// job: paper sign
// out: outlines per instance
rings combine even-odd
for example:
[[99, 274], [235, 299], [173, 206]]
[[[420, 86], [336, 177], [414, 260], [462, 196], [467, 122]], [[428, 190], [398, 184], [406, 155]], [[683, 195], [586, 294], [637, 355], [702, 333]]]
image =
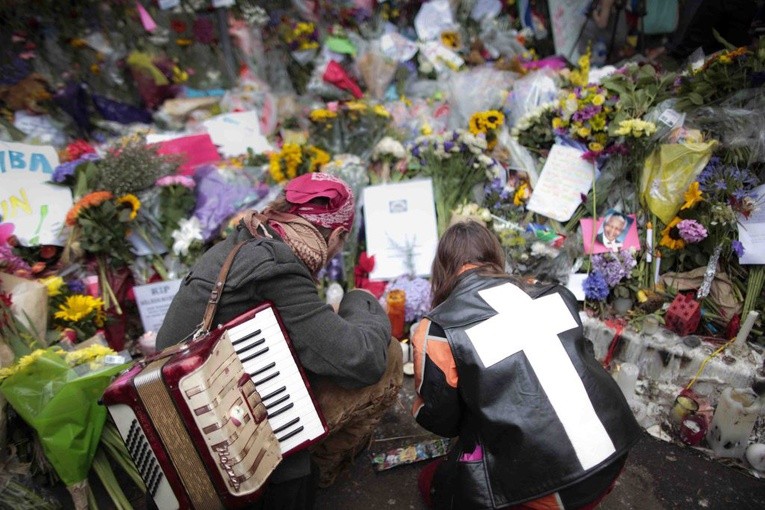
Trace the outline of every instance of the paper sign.
[[158, 0], [158, 4], [160, 8], [164, 10], [168, 9], [172, 9], [180, 4], [180, 0]]
[[363, 196], [367, 253], [371, 256], [375, 256], [375, 266], [370, 275], [370, 279], [392, 279], [412, 271], [418, 276], [429, 276], [438, 241], [436, 217], [431, 179], [418, 179], [400, 183], [371, 186], [364, 189]]
[[584, 14], [593, 0], [549, 0], [548, 5], [551, 21], [555, 50], [556, 54], [564, 56], [572, 62], [576, 62], [579, 56], [579, 52], [576, 48], [583, 24], [588, 21]]
[[212, 0], [212, 6], [215, 8], [230, 7], [234, 5], [235, 4], [235, 0]]
[[162, 324], [167, 311], [174, 297], [177, 293], [180, 287], [182, 280], [178, 279], [136, 286], [134, 288], [134, 292], [144, 330], [146, 332], [152, 331], [157, 332]]
[[738, 237], [745, 250], [743, 256], [738, 259], [741, 264], [765, 264], [765, 185], [761, 185], [753, 191], [757, 197], [758, 209], [747, 218], [740, 217], [738, 227]]
[[582, 150], [557, 144], [552, 147], [544, 166], [538, 182], [528, 202], [528, 209], [561, 222], [568, 221], [582, 201], [582, 195], [587, 194], [593, 184], [595, 168], [593, 163], [582, 159]]
[[260, 126], [260, 118], [257, 111], [252, 110], [245, 112], [226, 113], [204, 121], [204, 125], [213, 143], [219, 146], [219, 152], [226, 157], [238, 156], [247, 153], [247, 149], [251, 148], [256, 154], [264, 153], [273, 149], [265, 137], [261, 135]]
[[0, 141], [0, 180], [8, 176], [16, 176], [25, 175], [25, 182], [48, 182], [54, 170], [59, 164], [58, 154], [52, 146], [33, 145]]
[[183, 163], [180, 167], [178, 173], [184, 175], [191, 175], [196, 167], [203, 164], [220, 161], [220, 156], [208, 133], [196, 135], [184, 136], [170, 140], [159, 142], [158, 154], [179, 154], [183, 156]]
[[0, 142], [0, 214], [2, 221], [14, 225], [14, 232], [21, 244], [27, 246], [43, 244], [62, 245], [60, 234], [67, 213], [72, 205], [72, 197], [69, 188], [53, 185], [48, 182], [55, 168], [59, 163], [57, 154], [53, 147]]
[[432, 0], [422, 5], [414, 20], [414, 27], [419, 40], [424, 41], [428, 41], [437, 39], [443, 31], [451, 28], [455, 25], [449, 0]]
[[583, 273], [573, 273], [569, 275], [568, 281], [566, 284], [566, 288], [572, 292], [578, 301], [582, 302], [585, 301], [585, 295], [584, 291], [583, 284], [586, 279], [588, 275]]

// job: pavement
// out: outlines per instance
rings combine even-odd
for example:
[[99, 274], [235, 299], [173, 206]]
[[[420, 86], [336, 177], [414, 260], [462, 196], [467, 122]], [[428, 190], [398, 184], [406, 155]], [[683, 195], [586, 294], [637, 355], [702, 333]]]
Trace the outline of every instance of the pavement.
[[[612, 492], [598, 508], [605, 510], [653, 510], [686, 509], [735, 510], [765, 510], [765, 473], [759, 478], [732, 462], [712, 457], [703, 450], [655, 438], [646, 432], [630, 453], [625, 469]], [[417, 489], [417, 475], [428, 460], [399, 466], [381, 471], [374, 470], [371, 458], [376, 454], [437, 438], [417, 425], [410, 413], [414, 393], [412, 377], [406, 377], [397, 403], [384, 416], [375, 433], [368, 449], [360, 454], [349, 468], [341, 474], [331, 487], [319, 490], [315, 510], [371, 510], [394, 509], [425, 510]]]

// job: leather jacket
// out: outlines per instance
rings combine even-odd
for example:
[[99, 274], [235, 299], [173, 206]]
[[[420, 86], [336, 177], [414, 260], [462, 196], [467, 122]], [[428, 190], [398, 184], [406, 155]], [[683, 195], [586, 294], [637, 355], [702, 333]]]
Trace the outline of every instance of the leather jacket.
[[520, 283], [509, 278], [483, 276], [469, 270], [462, 277], [448, 299], [430, 313], [431, 331], [441, 331], [448, 342], [458, 374], [455, 397], [448, 396], [449, 386], [426, 370], [417, 390], [426, 404], [416, 417], [420, 424], [440, 434], [459, 435], [459, 440], [446, 461], [451, 465], [451, 508], [500, 508], [532, 500], [575, 484], [624, 457], [630, 446], [639, 439], [641, 430], [617, 384], [594, 357], [584, 337], [575, 297], [560, 285]]

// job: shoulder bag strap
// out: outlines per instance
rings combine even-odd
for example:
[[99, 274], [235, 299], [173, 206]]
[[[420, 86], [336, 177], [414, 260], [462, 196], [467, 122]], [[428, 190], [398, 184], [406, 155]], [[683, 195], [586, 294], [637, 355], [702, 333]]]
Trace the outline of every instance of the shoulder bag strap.
[[236, 244], [229, 253], [222, 266], [215, 284], [211, 293], [204, 313], [200, 331], [202, 335], [209, 332], [223, 291], [228, 274], [233, 264], [235, 257], [242, 246], [253, 239], [250, 239]]

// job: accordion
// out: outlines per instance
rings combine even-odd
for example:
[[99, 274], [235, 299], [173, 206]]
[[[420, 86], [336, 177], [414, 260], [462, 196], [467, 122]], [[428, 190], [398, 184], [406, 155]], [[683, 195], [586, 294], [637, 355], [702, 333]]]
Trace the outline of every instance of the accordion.
[[142, 360], [120, 376], [106, 389], [102, 399], [118, 429], [151, 495], [160, 510], [176, 508], [216, 509], [245, 507], [261, 497], [266, 482], [283, 457], [307, 447], [326, 436], [328, 429], [277, 312], [270, 303], [264, 303], [191, 343], [177, 345]]

